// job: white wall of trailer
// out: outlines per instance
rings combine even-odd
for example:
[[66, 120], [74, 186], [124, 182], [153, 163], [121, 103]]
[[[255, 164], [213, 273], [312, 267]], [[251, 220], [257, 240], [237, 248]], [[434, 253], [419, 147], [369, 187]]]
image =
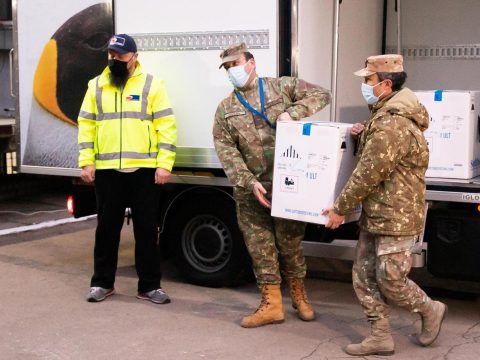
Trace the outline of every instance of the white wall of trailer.
[[[268, 47], [252, 49], [257, 62], [257, 72], [262, 76], [278, 76], [278, 42], [282, 41], [278, 36], [278, 1], [272, 0], [259, 2], [250, 0], [226, 5], [222, 0], [208, 0], [200, 2], [193, 2], [186, 0], [153, 2], [146, 0], [137, 1], [117, 0], [115, 4], [116, 31], [130, 33], [138, 40], [150, 36], [170, 34], [174, 39], [176, 35], [202, 33], [207, 34], [267, 30], [269, 38]], [[199, 161], [201, 150], [213, 149], [211, 133], [212, 120], [218, 103], [232, 90], [225, 71], [218, 69], [220, 51], [215, 45], [208, 49], [192, 49], [180, 50], [159, 44], [159, 46], [149, 46], [140, 50], [140, 60], [148, 70], [164, 79], [177, 117], [179, 131], [178, 148], [179, 164], [190, 165], [194, 156], [196, 164], [203, 163], [205, 167], [218, 166], [211, 153], [205, 154], [205, 159]], [[371, 0], [366, 3], [355, 0], [344, 0], [340, 6], [337, 111], [337, 121], [346, 122], [362, 121], [369, 113], [360, 92], [360, 81], [352, 73], [363, 65], [366, 56], [380, 53], [383, 0]], [[292, 50], [297, 62], [297, 76], [311, 82], [332, 90], [332, 53], [334, 46], [334, 11], [336, 0], [298, 0], [298, 4], [298, 46]], [[315, 117], [324, 120], [331, 120], [328, 107]], [[146, 14], [145, 9], [151, 9]]]
[[[128, 33], [136, 38], [140, 51], [139, 60], [147, 70], [165, 80], [166, 86], [178, 124], [178, 158], [175, 166], [220, 167], [213, 152], [212, 128], [214, 115], [218, 105], [233, 89], [223, 68], [219, 70], [221, 49], [239, 41], [234, 36], [229, 38], [229, 34], [245, 34], [249, 32], [268, 32], [268, 44], [262, 48], [251, 48], [257, 62], [257, 73], [261, 76], [278, 76], [278, 15], [277, 0], [246, 0], [226, 3], [220, 0], [189, 1], [191, 0], [161, 1], [139, 0], [134, 2], [126, 0], [116, 0], [114, 9], [115, 15], [115, 24], [117, 33]], [[207, 44], [190, 46], [186, 43], [184, 49], [175, 46], [175, 41], [184, 41], [184, 35], [208, 40]], [[174, 44], [160, 42], [151, 47], [151, 43], [157, 36], [170, 36]], [[140, 38], [148, 41], [143, 47]]]
[[[480, 14], [480, 0], [401, 0], [400, 4], [401, 14], [401, 43], [405, 67], [408, 77], [406, 85], [414, 90], [432, 90], [436, 89], [465, 90], [480, 90], [480, 28], [479, 24]], [[393, 50], [396, 46], [396, 39], [397, 17], [394, 11], [394, 0], [388, 0], [388, 10], [387, 47]]]

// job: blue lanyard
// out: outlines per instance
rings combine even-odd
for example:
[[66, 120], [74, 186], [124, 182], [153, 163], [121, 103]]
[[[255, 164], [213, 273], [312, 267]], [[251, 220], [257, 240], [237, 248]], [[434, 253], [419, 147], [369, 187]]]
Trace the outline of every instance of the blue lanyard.
[[242, 96], [236, 89], [235, 93], [238, 99], [242, 104], [245, 107], [251, 112], [264, 120], [271, 128], [275, 129], [275, 124], [273, 124], [269, 121], [267, 116], [265, 114], [264, 96], [263, 83], [262, 78], [258, 78], [259, 84], [260, 101], [261, 105], [261, 113], [257, 110], [252, 107]]

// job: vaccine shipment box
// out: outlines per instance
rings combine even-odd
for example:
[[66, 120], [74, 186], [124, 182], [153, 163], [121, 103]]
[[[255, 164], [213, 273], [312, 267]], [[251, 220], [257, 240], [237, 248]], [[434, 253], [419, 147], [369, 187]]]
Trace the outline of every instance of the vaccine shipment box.
[[419, 100], [426, 108], [430, 116], [429, 127], [424, 134], [427, 140], [430, 152], [429, 166], [426, 175], [428, 177], [467, 179], [480, 175], [480, 142], [479, 129], [480, 91], [448, 91], [439, 90], [435, 91], [415, 91]]
[[[282, 121], [277, 123], [272, 200], [272, 216], [319, 224], [326, 224], [328, 217], [322, 215], [322, 210], [331, 207], [355, 168], [355, 141], [350, 134], [351, 124], [328, 122]], [[358, 207], [355, 211], [346, 216], [345, 222], [358, 220], [362, 208]]]

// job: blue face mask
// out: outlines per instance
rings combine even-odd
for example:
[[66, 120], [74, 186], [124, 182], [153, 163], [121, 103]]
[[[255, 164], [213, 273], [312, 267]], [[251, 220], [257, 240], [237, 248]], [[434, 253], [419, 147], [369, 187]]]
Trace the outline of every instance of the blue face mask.
[[383, 81], [373, 86], [362, 82], [361, 87], [361, 91], [364, 98], [367, 103], [367, 104], [372, 105], [378, 102], [380, 97], [383, 93], [378, 96], [378, 97], [374, 95], [374, 87], [375, 87], [382, 83]]
[[246, 65], [237, 65], [239, 66], [231, 67], [227, 70], [229, 79], [233, 85], [237, 88], [243, 88], [247, 82], [250, 76], [251, 72], [249, 73], [246, 72], [244, 66]]

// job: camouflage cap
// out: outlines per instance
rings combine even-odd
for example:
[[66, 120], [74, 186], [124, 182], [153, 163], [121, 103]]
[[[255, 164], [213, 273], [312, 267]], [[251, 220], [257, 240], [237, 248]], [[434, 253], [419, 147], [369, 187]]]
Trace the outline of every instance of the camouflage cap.
[[218, 67], [220, 68], [226, 63], [232, 61], [234, 61], [240, 58], [242, 54], [248, 52], [248, 50], [247, 45], [243, 42], [241, 43], [232, 45], [224, 49], [220, 55], [221, 60], [222, 62], [220, 66]]
[[354, 75], [364, 77], [369, 76], [375, 73], [380, 72], [392, 73], [399, 72], [403, 72], [403, 56], [396, 54], [387, 54], [383, 55], [379, 55], [373, 56], [368, 57], [365, 63], [366, 67], [353, 73]]

